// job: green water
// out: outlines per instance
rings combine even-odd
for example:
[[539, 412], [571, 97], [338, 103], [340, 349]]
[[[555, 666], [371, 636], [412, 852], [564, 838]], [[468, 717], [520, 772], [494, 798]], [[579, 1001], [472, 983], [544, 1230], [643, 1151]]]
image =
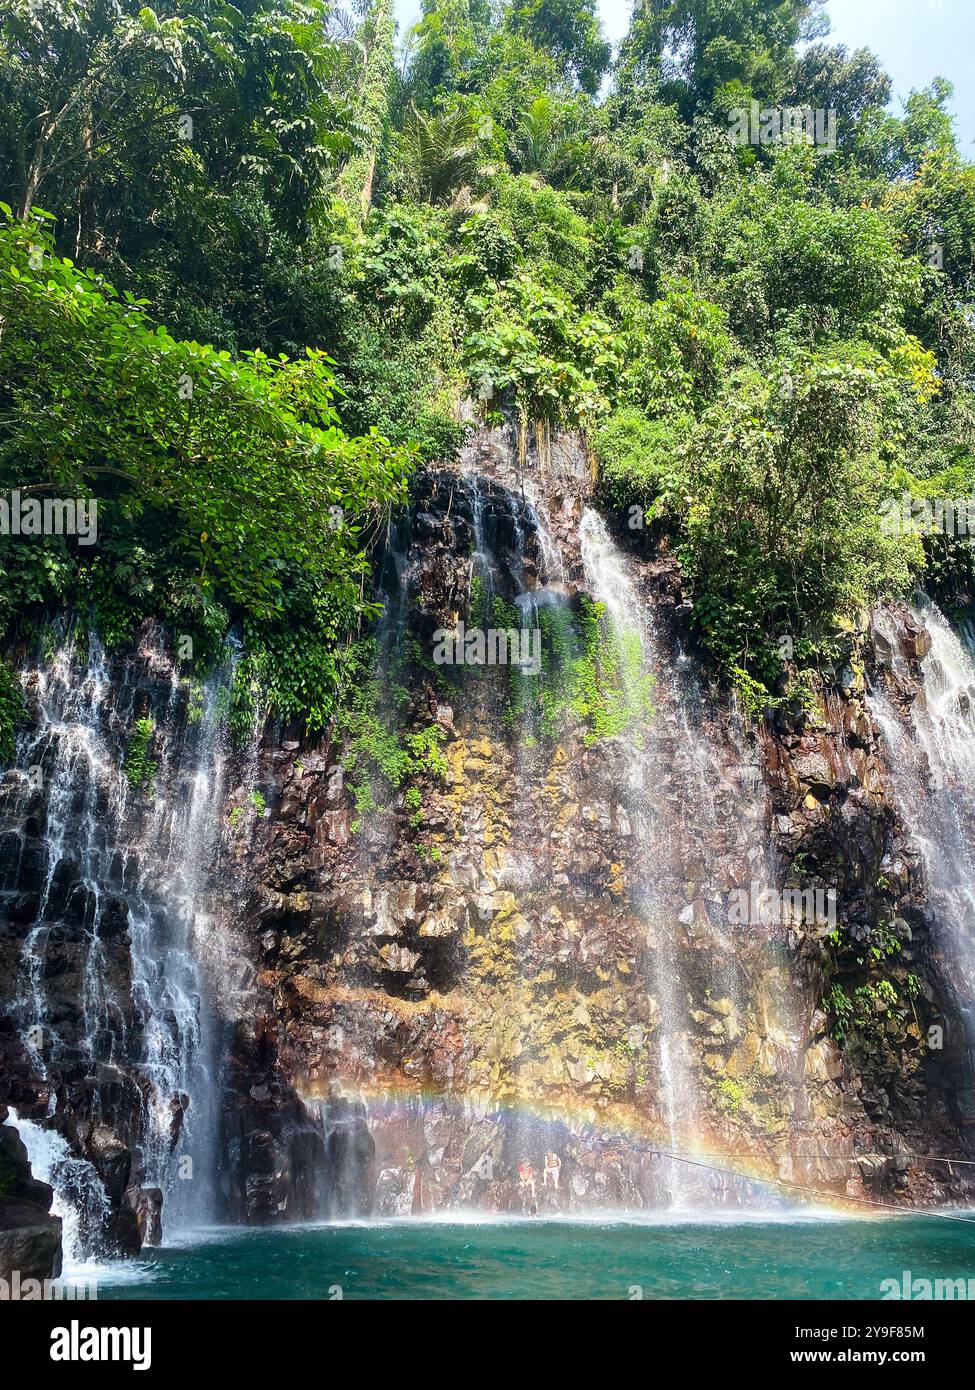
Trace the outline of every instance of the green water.
[[407, 1220], [385, 1224], [310, 1226], [262, 1231], [238, 1228], [204, 1231], [129, 1265], [98, 1269], [98, 1299], [327, 1299], [337, 1285], [346, 1299], [628, 1299], [637, 1285], [645, 1299], [878, 1299], [883, 1279], [900, 1279], [906, 1269], [917, 1279], [975, 1278], [975, 1224], [912, 1217], [859, 1221], [784, 1217], [772, 1220], [667, 1222], [505, 1220], [460, 1222]]

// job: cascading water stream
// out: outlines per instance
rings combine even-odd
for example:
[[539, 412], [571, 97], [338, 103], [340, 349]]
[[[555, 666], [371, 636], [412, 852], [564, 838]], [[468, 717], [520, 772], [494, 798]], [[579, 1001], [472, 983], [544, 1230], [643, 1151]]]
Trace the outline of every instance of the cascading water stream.
[[[100, 951], [91, 925], [97, 915], [99, 888], [92, 852], [98, 782], [110, 775], [110, 763], [98, 734], [110, 688], [102, 647], [93, 641], [83, 679], [74, 679], [75, 644], [70, 640], [58, 650], [47, 669], [38, 670], [36, 684], [40, 713], [36, 732], [22, 740], [17, 763], [22, 772], [25, 802], [44, 786], [47, 798], [47, 855], [35, 918], [24, 942], [20, 988], [9, 1010], [21, 1033], [21, 1040], [41, 1079], [48, 1081], [50, 1061], [57, 1056], [62, 1044], [58, 1029], [53, 1026], [43, 983], [46, 941], [54, 924], [48, 914], [57, 873], [72, 848], [66, 841], [73, 808], [81, 795], [79, 820], [86, 832], [77, 848], [79, 870], [76, 892], [90, 900], [84, 905], [87, 946], [82, 988], [86, 1041], [96, 1035], [93, 1008], [98, 994], [97, 968]], [[19, 837], [20, 854], [2, 886], [15, 886], [28, 840]], [[48, 1090], [47, 1113], [53, 1115], [58, 1100], [53, 1089]], [[103, 1016], [109, 1002], [103, 997], [96, 1000]]]
[[[659, 1106], [671, 1149], [695, 1150], [706, 1131], [708, 1109], [690, 1044], [692, 1000], [706, 994], [723, 1000], [723, 1030], [732, 1043], [740, 1036], [746, 997], [727, 907], [729, 892], [774, 882], [765, 790], [756, 749], [748, 749], [735, 713], [720, 731], [720, 741], [708, 734], [710, 714], [698, 677], [673, 635], [661, 633], [653, 606], [638, 589], [627, 558], [612, 539], [601, 516], [586, 507], [579, 527], [582, 557], [590, 594], [603, 606], [622, 657], [628, 642], [638, 641], [639, 661], [620, 660], [628, 700], [638, 708], [641, 682], [652, 675], [655, 713], [628, 731], [626, 767], [628, 811], [638, 846], [641, 911], [653, 949], [651, 987], [657, 1001], [656, 1038], [660, 1072]], [[803, 1083], [784, 1073], [785, 1059], [801, 1055], [787, 971], [778, 971], [781, 999], [768, 998], [765, 1025], [777, 1041], [782, 1089], [791, 1092]], [[669, 1200], [673, 1207], [726, 1200], [735, 1194], [679, 1163], [668, 1164]], [[756, 946], [771, 969], [776, 936], [757, 923], [744, 929], [763, 933]], [[738, 1185], [738, 1199], [752, 1200], [756, 1194]], [[696, 977], [688, 974], [694, 956]]]
[[[975, 1048], [975, 662], [970, 646], [958, 636], [935, 604], [922, 598], [915, 609], [915, 618], [928, 632], [932, 645], [922, 661], [923, 699], [914, 700], [908, 720], [900, 715], [888, 691], [879, 685], [870, 695], [870, 708], [887, 741], [891, 776], [901, 816], [921, 854], [927, 894], [942, 923], [941, 947], [950, 962], [961, 1014], [965, 1021], [969, 1058]], [[891, 616], [881, 609], [875, 616], [875, 631], [890, 650], [893, 674], [908, 675]]]
[[218, 1141], [220, 1035], [215, 988], [225, 978], [227, 964], [208, 891], [210, 872], [218, 857], [226, 772], [226, 726], [220, 687], [214, 680], [205, 685], [195, 714], [194, 737], [187, 742], [170, 736], [160, 758], [160, 785], [173, 790], [156, 795], [138, 850], [140, 868], [129, 900], [134, 999], [146, 1021], [140, 1067], [152, 1084], [143, 1144], [146, 1181], [163, 1189], [168, 1223], [177, 1227], [211, 1219], [214, 1203], [212, 1158]]
[[102, 1181], [91, 1163], [72, 1154], [67, 1140], [55, 1130], [20, 1117], [15, 1109], [11, 1107], [7, 1123], [15, 1129], [26, 1149], [33, 1178], [48, 1184], [55, 1191], [51, 1212], [62, 1220], [63, 1273], [69, 1277], [85, 1264], [93, 1233], [103, 1229], [110, 1216], [110, 1200]]
[[[651, 856], [649, 819], [666, 819], [666, 807], [655, 794], [659, 778], [656, 762], [660, 744], [652, 730], [640, 726], [627, 737], [628, 798], [632, 824], [642, 846], [643, 913], [650, 935], [657, 941], [653, 987], [658, 1006], [656, 1030], [660, 1073], [659, 1099], [671, 1149], [686, 1149], [688, 1136], [695, 1133], [700, 1104], [686, 1053], [686, 1021], [682, 1004], [687, 992], [682, 986], [678, 963], [668, 949], [674, 910], [654, 873]], [[596, 512], [586, 507], [580, 526], [581, 551], [588, 587], [594, 599], [604, 606], [615, 640], [621, 645], [631, 633], [639, 639], [640, 659], [638, 671], [625, 661], [620, 664], [625, 679], [631, 683], [625, 693], [632, 702], [639, 697], [634, 681], [650, 673], [655, 676], [661, 664], [647, 609], [628, 575], [624, 558], [611, 539], [605, 524]], [[684, 1200], [683, 1177], [679, 1166], [673, 1165], [669, 1178], [671, 1205], [679, 1205]]]
[[[194, 692], [186, 710], [178, 676], [150, 637], [134, 660], [112, 671], [99, 640], [90, 636], [86, 655], [72, 634], [50, 659], [24, 675], [38, 705], [35, 729], [21, 740], [17, 765], [21, 775], [8, 802], [18, 849], [1, 886], [10, 896], [25, 888], [25, 856], [41, 846], [44, 859], [32, 922], [26, 933], [10, 1012], [34, 1069], [52, 1128], [22, 1120], [22, 1136], [52, 1185], [73, 1246], [71, 1259], [99, 1246], [98, 1223], [108, 1217], [108, 1204], [92, 1196], [94, 1167], [72, 1153], [64, 1134], [80, 1123], [108, 1123], [136, 1155], [139, 1186], [162, 1191], [168, 1229], [209, 1220], [213, 1211], [213, 1169], [219, 1108], [219, 981], [225, 964], [210, 891], [221, 840], [226, 758], [226, 700], [216, 679]], [[133, 788], [124, 770], [124, 746], [139, 716], [156, 722], [150, 786]], [[24, 830], [40, 821], [46, 829], [42, 840]], [[75, 1001], [69, 981], [77, 973]]]
[[525, 479], [523, 485], [524, 494], [528, 505], [528, 514], [539, 544], [546, 583], [564, 586], [566, 579], [565, 565], [561, 550], [551, 533], [546, 521], [544, 503], [540, 500], [536, 486], [531, 480]]

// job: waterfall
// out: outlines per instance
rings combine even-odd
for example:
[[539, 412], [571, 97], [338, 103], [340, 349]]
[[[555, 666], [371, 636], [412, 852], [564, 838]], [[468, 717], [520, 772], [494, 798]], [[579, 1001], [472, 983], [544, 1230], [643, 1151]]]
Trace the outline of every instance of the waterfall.
[[[723, 1026], [732, 1045], [740, 1037], [745, 1014], [760, 995], [766, 1062], [775, 1072], [784, 1098], [792, 1097], [791, 1121], [801, 1118], [802, 1055], [793, 981], [780, 964], [785, 931], [748, 924], [748, 939], [738, 936], [727, 913], [728, 893], [758, 882], [771, 886], [777, 879], [767, 828], [769, 814], [757, 743], [749, 748], [735, 709], [721, 723], [675, 633], [662, 627], [653, 603], [637, 586], [632, 563], [614, 542], [603, 519], [587, 506], [580, 524], [581, 551], [588, 590], [604, 608], [611, 635], [620, 649], [636, 639], [641, 659], [630, 667], [626, 697], [636, 702], [640, 680], [652, 674], [655, 714], [626, 735], [627, 812], [637, 841], [636, 887], [651, 950], [650, 987], [657, 1002], [656, 1041], [659, 1071], [659, 1106], [669, 1147], [680, 1152], [698, 1148], [713, 1129], [713, 1096], [705, 1094], [706, 1071], [691, 1027], [707, 997], [723, 1000]], [[682, 1164], [670, 1163], [667, 1177], [670, 1205], [713, 1204], [712, 1180]], [[746, 1201], [755, 1195], [738, 1183], [737, 1196]], [[752, 969], [751, 998], [745, 974], [746, 960]]]
[[[109, 1213], [85, 1175], [92, 1165], [72, 1152], [67, 1139], [85, 1125], [103, 1126], [135, 1156], [130, 1183], [162, 1192], [168, 1228], [208, 1220], [214, 1211], [213, 1169], [219, 1108], [219, 988], [223, 948], [211, 890], [221, 842], [226, 758], [226, 691], [216, 679], [190, 692], [163, 654], [160, 640], [150, 632], [133, 660], [112, 665], [96, 636], [89, 636], [86, 653], [73, 632], [48, 659], [23, 675], [38, 712], [32, 730], [19, 741], [16, 781], [7, 797], [7, 842], [14, 846], [0, 888], [31, 911], [9, 1009], [38, 1082], [44, 1128], [23, 1120], [25, 1141], [52, 1186], [77, 1257]], [[153, 719], [152, 774], [144, 788], [132, 787], [124, 768], [126, 746], [137, 718]]]
[[[673, 906], [654, 870], [649, 819], [667, 815], [666, 808], [654, 794], [659, 781], [657, 762], [659, 740], [649, 737], [649, 730], [639, 727], [628, 739], [627, 762], [629, 811], [640, 838], [643, 897], [641, 907], [651, 939], [655, 941], [653, 990], [657, 1000], [657, 1042], [660, 1080], [659, 1099], [671, 1150], [684, 1150], [699, 1121], [700, 1102], [686, 1054], [686, 990], [682, 988], [679, 962], [672, 953]], [[587, 506], [579, 528], [582, 556], [589, 592], [606, 610], [613, 638], [621, 644], [628, 633], [637, 635], [640, 646], [640, 673], [658, 674], [662, 664], [650, 616], [627, 571], [625, 559], [612, 541], [602, 518]], [[673, 1165], [669, 1177], [671, 1205], [679, 1205], [685, 1197], [681, 1165]]]
[[26, 1149], [33, 1177], [49, 1185], [54, 1191], [52, 1213], [62, 1219], [62, 1247], [66, 1273], [70, 1274], [72, 1266], [82, 1264], [109, 1218], [111, 1208], [109, 1196], [93, 1164], [72, 1154], [68, 1142], [57, 1131], [20, 1117], [15, 1109], [10, 1108], [7, 1123], [16, 1130]]
[[544, 507], [538, 496], [538, 489], [532, 480], [525, 478], [523, 486], [528, 505], [529, 518], [538, 540], [546, 583], [564, 586], [566, 578], [564, 561], [560, 548], [551, 533], [545, 520]]
[[[975, 663], [970, 646], [958, 636], [934, 603], [921, 597], [913, 614], [930, 638], [930, 648], [921, 663], [923, 690], [906, 719], [900, 714], [889, 691], [879, 684], [870, 695], [870, 708], [886, 739], [891, 777], [900, 814], [921, 857], [927, 897], [942, 923], [941, 949], [950, 962], [950, 970], [966, 1032], [969, 1059], [975, 1046], [975, 755]], [[907, 674], [892, 617], [882, 609], [875, 615], [874, 628], [881, 641], [890, 648], [892, 673], [896, 677]]]
[[159, 775], [166, 792], [155, 795], [146, 827], [140, 838], [141, 864], [129, 900], [134, 999], [146, 1022], [139, 1066], [151, 1083], [143, 1150], [147, 1184], [162, 1188], [168, 1223], [177, 1226], [211, 1220], [214, 1208], [213, 1169], [219, 1111], [219, 1034], [217, 988], [226, 971], [221, 939], [210, 894], [210, 872], [219, 853], [227, 751], [224, 703], [217, 681], [205, 685], [191, 739], [168, 738], [162, 752]]
[[[89, 926], [97, 914], [99, 886], [92, 854], [98, 783], [109, 775], [110, 764], [98, 732], [110, 689], [102, 648], [93, 642], [83, 679], [74, 680], [74, 645], [68, 641], [57, 652], [48, 668], [35, 673], [40, 716], [35, 734], [21, 740], [18, 768], [22, 771], [22, 811], [25, 822], [33, 809], [34, 792], [47, 786], [47, 851], [35, 916], [24, 942], [20, 988], [10, 1010], [20, 1028], [22, 1044], [41, 1078], [49, 1082], [49, 1062], [57, 1057], [63, 1041], [51, 1021], [43, 980], [47, 940], [56, 923], [48, 914], [56, 876], [72, 848], [67, 838], [73, 810], [84, 829], [78, 851], [78, 874], [75, 891], [85, 917], [87, 946], [81, 985], [86, 1038], [94, 1038], [94, 1009], [104, 1014], [108, 1001], [100, 996], [99, 947]], [[26, 834], [16, 838], [16, 862], [11, 860], [2, 885], [6, 890], [17, 888], [29, 843]], [[56, 1093], [49, 1087], [46, 1113], [54, 1114]]]
[[[734, 937], [728, 911], [728, 892], [752, 879], [770, 879], [767, 803], [757, 742], [713, 700], [643, 583], [640, 564], [621, 550], [594, 509], [584, 509], [574, 535], [549, 529], [551, 498], [540, 486], [523, 495], [495, 476], [498, 460], [478, 457], [454, 480], [435, 475], [413, 521], [414, 543], [392, 534], [381, 583], [387, 601], [378, 634], [379, 665], [396, 666], [407, 639], [423, 650], [433, 628], [540, 628], [545, 657], [538, 673], [479, 658], [443, 672], [412, 705], [388, 712], [399, 721], [428, 718], [435, 706], [454, 736], [446, 788], [429, 792], [429, 809], [445, 853], [414, 868], [395, 816], [360, 842], [360, 875], [369, 887], [370, 935], [391, 940], [392, 980], [371, 963], [387, 993], [421, 1005], [429, 988], [431, 962], [448, 1017], [467, 990], [474, 991], [464, 1025], [477, 1044], [459, 1062], [472, 1093], [491, 1098], [491, 1116], [463, 1164], [456, 1191], [464, 1202], [478, 1198], [470, 1166], [490, 1146], [502, 1176], [556, 1138], [545, 1105], [579, 1104], [588, 1117], [575, 1138], [557, 1142], [596, 1149], [616, 1118], [589, 1099], [615, 1091], [622, 1124], [633, 1105], [648, 1136], [628, 1153], [620, 1200], [713, 1205], [713, 1178], [702, 1169], [649, 1157], [655, 1146], [685, 1155], [751, 1139], [737, 1113], [778, 1072], [787, 1103], [772, 1118], [784, 1135], [802, 1049], [774, 994], [789, 971], [763, 954], [768, 941], [749, 923], [750, 942]], [[444, 1145], [434, 1141], [436, 1107], [418, 1100], [423, 1123], [403, 1128], [367, 1101], [367, 1120], [375, 1127], [382, 1202], [409, 1209], [422, 1173], [423, 1201], [435, 1204], [446, 1194]], [[579, 1170], [569, 1202], [583, 1195], [610, 1204], [604, 1183]], [[328, 1150], [345, 1141], [336, 1108], [320, 1110]], [[592, 1018], [614, 998], [609, 1045], [603, 1045]], [[437, 1085], [453, 1077], [454, 1053], [438, 1065]], [[421, 1033], [416, 1075], [434, 1048]], [[523, 1202], [516, 1180], [502, 1201]], [[621, 1016], [629, 995], [634, 1011], [632, 1027]], [[415, 1167], [393, 1161], [406, 1148]], [[460, 919], [462, 935], [439, 929]], [[743, 1042], [749, 1022], [758, 1039]]]
[[[261, 759], [256, 725], [249, 754], [230, 757], [227, 694], [236, 656], [209, 682], [182, 681], [151, 631], [126, 660], [70, 637], [24, 677], [37, 716], [4, 787], [2, 891], [20, 950], [11, 1011], [32, 1072], [13, 1097], [38, 1174], [50, 1174], [75, 1257], [108, 1248], [93, 1232], [161, 1194], [166, 1233], [219, 1216], [367, 1216], [377, 1190], [386, 1210], [416, 1211], [489, 1200], [508, 1210], [525, 1206], [517, 1170], [557, 1147], [566, 1165], [564, 1187], [539, 1195], [542, 1210], [667, 1203], [673, 1210], [748, 1198], [748, 1187], [658, 1155], [740, 1151], [768, 1160], [786, 1145], [805, 1055], [783, 1010], [790, 972], [753, 927], [737, 936], [727, 894], [750, 879], [772, 879], [760, 745], [714, 697], [667, 615], [671, 577], [628, 552], [591, 508], [570, 533], [576, 506], [470, 469], [459, 477], [434, 471], [413, 516], [391, 527], [378, 586], [384, 601], [362, 708], [396, 739], [433, 724], [443, 731], [445, 771], [405, 787], [350, 758], [348, 787], [357, 805], [325, 820], [320, 805], [343, 804], [335, 744], [308, 750], [290, 739]], [[546, 657], [537, 671], [515, 657], [456, 659], [463, 670], [433, 670], [433, 634], [463, 619], [465, 626], [542, 630]], [[252, 931], [259, 889], [274, 905], [259, 938], [269, 964], [264, 980], [240, 973], [234, 914]], [[307, 1077], [312, 1119], [278, 1087], [262, 1025], [279, 1008], [287, 1082]], [[236, 833], [258, 784], [273, 802], [274, 820], [255, 847]], [[125, 774], [134, 728], [154, 720], [145, 779]], [[380, 1087], [405, 1077], [407, 1116], [386, 1112]], [[326, 843], [325, 868], [280, 866]], [[223, 1148], [228, 1168], [218, 1191], [214, 1166]]]

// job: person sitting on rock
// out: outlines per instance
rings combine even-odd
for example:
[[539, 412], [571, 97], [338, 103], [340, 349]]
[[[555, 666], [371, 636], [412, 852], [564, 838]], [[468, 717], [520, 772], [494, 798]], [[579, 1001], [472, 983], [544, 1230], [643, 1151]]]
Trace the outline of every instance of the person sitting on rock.
[[536, 1201], [536, 1183], [534, 1166], [527, 1160], [523, 1160], [519, 1166], [518, 1172], [521, 1189], [523, 1209], [526, 1205], [531, 1215], [537, 1210]]
[[553, 1152], [546, 1152], [544, 1161], [542, 1185], [544, 1187], [551, 1185], [554, 1190], [558, 1192], [561, 1161], [557, 1154]]

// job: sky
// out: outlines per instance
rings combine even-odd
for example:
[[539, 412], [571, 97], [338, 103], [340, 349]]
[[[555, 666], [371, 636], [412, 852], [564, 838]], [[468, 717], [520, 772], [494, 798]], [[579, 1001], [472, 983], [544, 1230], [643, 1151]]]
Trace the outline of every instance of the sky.
[[[894, 92], [893, 111], [901, 113], [900, 100], [915, 88], [926, 87], [935, 75], [947, 78], [956, 87], [953, 103], [961, 149], [969, 158], [975, 158], [975, 0], [828, 0], [827, 8], [833, 27], [828, 41], [852, 48], [867, 47], [877, 54], [892, 79]], [[627, 30], [632, 0], [596, 0], [608, 39], [617, 44]], [[401, 34], [414, 22], [420, 11], [420, 0], [395, 0]]]

